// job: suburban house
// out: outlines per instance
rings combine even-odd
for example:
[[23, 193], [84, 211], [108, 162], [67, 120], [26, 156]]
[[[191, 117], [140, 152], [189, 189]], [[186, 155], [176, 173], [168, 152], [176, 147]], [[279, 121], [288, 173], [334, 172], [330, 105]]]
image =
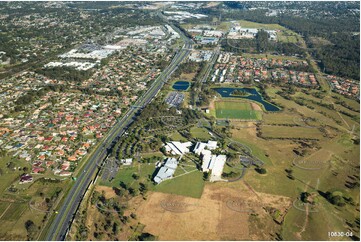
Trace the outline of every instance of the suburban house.
[[33, 181], [33, 177], [31, 175], [27, 174], [23, 174], [20, 178], [20, 180], [19, 184], [29, 183]]

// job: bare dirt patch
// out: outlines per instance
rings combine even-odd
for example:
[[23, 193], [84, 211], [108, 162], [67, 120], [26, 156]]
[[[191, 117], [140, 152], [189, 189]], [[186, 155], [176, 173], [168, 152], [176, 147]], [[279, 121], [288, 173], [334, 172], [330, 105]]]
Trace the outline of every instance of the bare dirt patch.
[[274, 226], [276, 226], [269, 214], [264, 209], [264, 203], [265, 205], [281, 209], [286, 208], [290, 202], [289, 198], [266, 194], [258, 194], [251, 190], [242, 182], [236, 182], [232, 183], [223, 183], [207, 184], [200, 199], [186, 197], [175, 195], [152, 192], [146, 201], [140, 205], [136, 212], [139, 220], [142, 224], [146, 225], [144, 231], [158, 236], [158, 240], [236, 240], [269, 239], [269, 234], [263, 235], [257, 229], [250, 233], [250, 227], [260, 225], [254, 225], [249, 223], [250, 216], [255, 216], [264, 223], [266, 223], [270, 233], [275, 230]]
[[180, 79], [190, 81], [192, 81], [196, 74], [197, 73], [182, 73], [180, 77]]
[[215, 100], [213, 99], [214, 100], [210, 101], [209, 105], [209, 109], [211, 110], [215, 110]]
[[257, 104], [253, 102], [251, 102], [252, 109], [258, 111], [262, 111], [262, 108]]
[[96, 186], [95, 189], [95, 191], [102, 193], [104, 192], [104, 195], [106, 199], [108, 199], [113, 198], [117, 196], [114, 191], [113, 188], [106, 186]]

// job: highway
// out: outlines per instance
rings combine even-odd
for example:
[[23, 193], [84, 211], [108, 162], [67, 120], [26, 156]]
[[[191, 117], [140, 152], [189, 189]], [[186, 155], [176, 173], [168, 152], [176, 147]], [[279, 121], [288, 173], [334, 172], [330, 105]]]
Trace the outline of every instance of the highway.
[[178, 66], [188, 55], [192, 47], [193, 41], [188, 39], [182, 32], [173, 25], [169, 24], [181, 35], [185, 43], [182, 49], [180, 49], [174, 57], [172, 61], [166, 68], [157, 78], [149, 88], [146, 93], [140, 97], [115, 125], [109, 132], [106, 138], [102, 140], [100, 144], [93, 154], [86, 162], [87, 162], [83, 167], [84, 170], [80, 172], [77, 178], [64, 200], [55, 218], [52, 222], [45, 238], [43, 239], [48, 241], [53, 240], [59, 241], [64, 240], [79, 206], [90, 184], [95, 179], [101, 168], [98, 164], [102, 164], [108, 153], [107, 149], [111, 149], [114, 144], [114, 142], [122, 136], [133, 121], [139, 111], [141, 111], [145, 106], [151, 102], [161, 89], [172, 73], [176, 70]]

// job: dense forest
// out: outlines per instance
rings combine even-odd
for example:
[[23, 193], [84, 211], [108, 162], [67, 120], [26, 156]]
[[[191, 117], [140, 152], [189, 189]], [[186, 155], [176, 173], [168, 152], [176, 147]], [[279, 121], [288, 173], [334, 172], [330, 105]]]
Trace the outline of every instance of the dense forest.
[[54, 67], [52, 68], [46, 68], [39, 69], [36, 71], [37, 73], [48, 77], [48, 78], [60, 80], [76, 82], [81, 82], [85, 80], [90, 78], [92, 74], [91, 70], [84, 71], [80, 71], [73, 69], [75, 68], [67, 67]]

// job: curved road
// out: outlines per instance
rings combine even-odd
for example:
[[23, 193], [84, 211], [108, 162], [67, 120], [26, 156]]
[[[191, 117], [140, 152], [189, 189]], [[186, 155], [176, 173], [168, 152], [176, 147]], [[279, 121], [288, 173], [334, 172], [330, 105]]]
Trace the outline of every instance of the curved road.
[[169, 65], [159, 76], [144, 95], [140, 97], [121, 119], [116, 124], [109, 132], [106, 139], [104, 139], [84, 166], [84, 171], [80, 172], [79, 176], [64, 199], [63, 204], [55, 218], [52, 222], [45, 238], [45, 240], [57, 240], [55, 241], [65, 240], [69, 228], [72, 222], [79, 205], [92, 181], [95, 180], [96, 176], [101, 168], [97, 165], [102, 163], [108, 154], [107, 149], [111, 148], [113, 144], [113, 141], [119, 139], [124, 133], [133, 121], [139, 111], [143, 109], [147, 104], [151, 102], [161, 89], [172, 73], [176, 70], [178, 66], [188, 55], [192, 46], [193, 41], [188, 39], [181, 31], [171, 24], [174, 30], [176, 30], [184, 40], [185, 43], [182, 49], [179, 50]]

